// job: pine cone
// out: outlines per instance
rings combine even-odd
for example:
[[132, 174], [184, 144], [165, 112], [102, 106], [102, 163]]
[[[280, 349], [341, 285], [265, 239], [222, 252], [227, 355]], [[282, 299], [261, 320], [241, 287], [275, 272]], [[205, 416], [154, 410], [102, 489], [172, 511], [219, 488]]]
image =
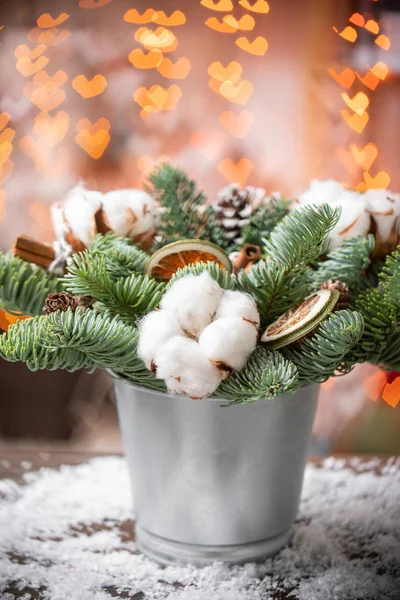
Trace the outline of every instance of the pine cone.
[[348, 308], [350, 304], [350, 300], [349, 291], [347, 284], [341, 281], [337, 280], [332, 280], [332, 279], [328, 281], [321, 284], [321, 289], [336, 290], [340, 292], [340, 296], [336, 305], [334, 309], [335, 311], [344, 309]]
[[237, 184], [231, 184], [221, 190], [218, 195], [219, 199], [215, 206], [216, 216], [216, 221], [224, 231], [227, 239], [232, 243], [241, 243], [241, 232], [244, 227], [249, 224], [250, 218], [253, 213], [254, 206], [259, 199], [260, 191], [264, 196], [264, 190], [260, 190], [250, 186], [243, 189]]
[[60, 310], [64, 312], [71, 308], [74, 312], [78, 305], [76, 298], [67, 292], [61, 292], [59, 293], [52, 293], [48, 295], [45, 301], [45, 305], [42, 311], [47, 315], [49, 315]]

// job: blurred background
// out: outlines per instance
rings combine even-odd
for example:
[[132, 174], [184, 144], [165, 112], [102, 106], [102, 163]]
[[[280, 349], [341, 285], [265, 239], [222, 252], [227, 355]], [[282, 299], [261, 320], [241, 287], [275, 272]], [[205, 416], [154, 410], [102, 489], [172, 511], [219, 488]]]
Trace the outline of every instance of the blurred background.
[[[152, 166], [167, 159], [179, 165], [204, 189], [211, 203], [220, 188], [231, 182], [262, 187], [294, 198], [307, 188], [311, 178], [334, 178], [359, 190], [376, 187], [400, 191], [400, 3], [396, 0], [190, 0], [4, 0], [0, 7], [0, 248], [9, 250], [17, 234], [24, 233], [48, 243], [54, 239], [48, 207], [80, 180], [89, 188], [103, 190], [141, 186]], [[20, 444], [117, 452], [121, 447], [110, 379], [105, 373], [29, 373], [23, 365], [0, 362], [0, 449]], [[342, 452], [400, 454], [400, 379], [397, 373], [386, 373], [364, 364], [349, 375], [323, 384], [312, 446], [313, 453]], [[13, 319], [0, 310], [0, 326], [4, 331]]]

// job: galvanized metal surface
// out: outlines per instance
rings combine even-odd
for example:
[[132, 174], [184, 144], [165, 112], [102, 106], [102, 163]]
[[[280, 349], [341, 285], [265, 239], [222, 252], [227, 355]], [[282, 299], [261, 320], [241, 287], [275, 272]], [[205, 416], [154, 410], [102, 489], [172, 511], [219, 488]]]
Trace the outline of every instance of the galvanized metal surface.
[[297, 512], [309, 439], [317, 401], [318, 386], [307, 386], [291, 396], [279, 397], [274, 400], [222, 408], [220, 400], [210, 399], [198, 401], [156, 393], [115, 379], [115, 388], [124, 447], [128, 460], [135, 507], [137, 544], [142, 551], [165, 565], [170, 563], [205, 565], [220, 560], [232, 563], [259, 560], [278, 551], [287, 541]]

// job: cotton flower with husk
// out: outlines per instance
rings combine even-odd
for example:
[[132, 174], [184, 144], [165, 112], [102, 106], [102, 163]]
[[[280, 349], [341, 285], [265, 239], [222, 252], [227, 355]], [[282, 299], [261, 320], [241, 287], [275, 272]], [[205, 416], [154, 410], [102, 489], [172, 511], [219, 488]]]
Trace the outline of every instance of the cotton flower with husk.
[[83, 185], [79, 184], [70, 191], [62, 202], [54, 203], [51, 208], [51, 214], [53, 226], [57, 239], [61, 242], [70, 246], [73, 252], [81, 251], [89, 247], [97, 233], [96, 214], [100, 211], [103, 196], [102, 192], [87, 190]]
[[383, 189], [369, 190], [365, 194], [344, 188], [340, 183], [333, 180], [320, 181], [312, 180], [309, 189], [299, 196], [298, 203], [301, 207], [311, 204], [320, 205], [325, 203], [341, 209], [341, 214], [338, 222], [328, 236], [329, 250], [335, 249], [346, 239], [360, 235], [374, 234], [376, 241], [373, 257], [383, 258], [397, 247], [400, 241], [400, 195]]
[[146, 247], [150, 246], [155, 233], [156, 217], [156, 208], [153, 198], [147, 193], [141, 190], [133, 189], [122, 189], [109, 192], [103, 195], [102, 204], [102, 217], [106, 228], [118, 235], [128, 237], [141, 244]]
[[138, 354], [148, 368], [154, 372], [156, 377], [164, 380], [170, 392], [185, 395], [196, 400], [211, 395], [217, 388], [222, 380], [227, 378], [232, 372], [243, 367], [256, 346], [260, 319], [255, 301], [243, 292], [224, 290], [206, 271], [199, 275], [190, 274], [174, 282], [161, 301], [160, 310], [149, 313], [139, 324], [140, 334]]

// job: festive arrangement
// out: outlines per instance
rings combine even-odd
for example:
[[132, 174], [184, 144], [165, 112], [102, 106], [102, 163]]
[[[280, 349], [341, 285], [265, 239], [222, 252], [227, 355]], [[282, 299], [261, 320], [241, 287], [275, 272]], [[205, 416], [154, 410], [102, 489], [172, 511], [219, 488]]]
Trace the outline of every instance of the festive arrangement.
[[52, 247], [20, 235], [12, 253], [0, 255], [0, 306], [33, 317], [13, 324], [0, 338], [0, 356], [11, 361], [25, 361], [30, 369], [109, 369], [115, 376], [150, 389], [200, 399], [212, 395], [238, 404], [295, 392], [300, 386], [322, 382], [335, 375], [347, 373], [359, 362], [370, 362], [392, 369], [400, 369], [400, 252], [395, 249], [399, 240], [400, 195], [375, 189], [359, 195], [335, 182], [312, 182], [309, 190], [292, 203], [276, 195], [268, 197], [262, 189], [232, 185], [222, 190], [215, 204], [209, 204], [186, 174], [166, 163], [152, 171], [146, 190], [118, 190], [104, 194], [75, 187], [63, 202], [53, 205], [52, 212], [57, 239]]

